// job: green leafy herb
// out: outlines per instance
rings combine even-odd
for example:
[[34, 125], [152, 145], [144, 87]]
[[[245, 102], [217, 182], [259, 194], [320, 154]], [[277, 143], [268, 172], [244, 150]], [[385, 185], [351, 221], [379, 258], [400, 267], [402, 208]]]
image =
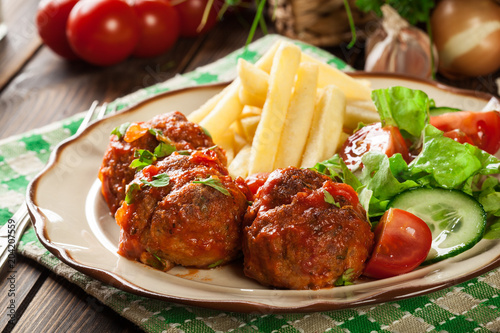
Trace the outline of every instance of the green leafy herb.
[[352, 279], [353, 279], [354, 270], [352, 268], [348, 268], [335, 282], [335, 286], [343, 286], [352, 285], [353, 283]]
[[131, 123], [130, 122], [126, 122], [114, 128], [111, 133], [115, 135], [121, 140], [130, 126]]
[[145, 167], [151, 165], [159, 158], [165, 157], [170, 155], [176, 150], [175, 146], [165, 142], [161, 142], [155, 149], [153, 153], [147, 150], [138, 149], [134, 152], [134, 156], [139, 158], [133, 160], [130, 165], [130, 167], [138, 170], [139, 171]]
[[140, 186], [140, 185], [136, 183], [132, 183], [127, 186], [125, 199], [123, 200], [128, 204], [129, 204], [133, 203], [137, 190], [139, 190]]
[[193, 183], [198, 183], [206, 185], [211, 187], [217, 190], [225, 195], [229, 196], [231, 195], [229, 191], [223, 186], [220, 180], [211, 176], [208, 177], [208, 178], [196, 180], [197, 181], [193, 181]]
[[333, 205], [339, 208], [341, 208], [339, 203], [335, 201], [335, 200], [331, 194], [326, 190], [323, 189], [324, 196], [324, 200], [325, 202]]
[[164, 187], [168, 185], [170, 181], [170, 176], [166, 173], [162, 173], [156, 175], [152, 177], [153, 181], [149, 181], [145, 179], [141, 179], [141, 182], [146, 185], [153, 187]]
[[148, 129], [148, 132], [156, 137], [157, 140], [163, 142], [170, 144], [171, 144], [171, 141], [161, 130], [153, 128], [149, 128], [151, 129]]
[[158, 158], [165, 157], [170, 155], [174, 152], [176, 151], [176, 147], [170, 143], [160, 142], [160, 144], [156, 147], [154, 151], [154, 155]]
[[151, 153], [150, 151], [141, 149], [137, 149], [134, 153], [134, 157], [139, 157], [135, 159], [131, 162], [130, 167], [131, 168], [137, 169], [138, 171], [143, 169], [145, 167], [153, 164], [157, 159], [155, 155], [156, 154]]
[[208, 130], [202, 126], [200, 126], [205, 134], [212, 139], [212, 137]]
[[225, 261], [222, 259], [220, 260], [219, 260], [209, 265], [208, 268], [214, 268], [222, 264]]

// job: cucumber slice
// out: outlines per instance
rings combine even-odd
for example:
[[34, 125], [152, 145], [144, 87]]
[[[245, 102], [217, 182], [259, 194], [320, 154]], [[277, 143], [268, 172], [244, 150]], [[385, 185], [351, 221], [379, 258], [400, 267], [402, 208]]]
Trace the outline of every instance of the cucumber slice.
[[486, 214], [481, 204], [472, 197], [458, 190], [450, 190], [438, 188], [418, 188], [405, 191], [398, 195], [389, 203], [389, 207], [397, 208], [405, 210], [419, 217], [426, 222], [431, 230], [433, 237], [431, 248], [424, 264], [433, 263], [458, 254], [470, 248], [480, 241], [483, 235], [486, 224]]

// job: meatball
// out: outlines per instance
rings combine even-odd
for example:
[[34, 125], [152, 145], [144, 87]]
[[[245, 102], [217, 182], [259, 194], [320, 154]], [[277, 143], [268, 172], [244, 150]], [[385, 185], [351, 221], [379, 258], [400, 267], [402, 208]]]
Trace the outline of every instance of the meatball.
[[[182, 155], [175, 152], [169, 156], [137, 173], [128, 188], [128, 200], [123, 202], [115, 216], [117, 222], [121, 229], [119, 253], [126, 257], [166, 271], [176, 265], [209, 268], [229, 262], [239, 256], [241, 249], [241, 238], [242, 222], [247, 206], [246, 195], [232, 179], [211, 150], [196, 152], [190, 155]], [[159, 175], [167, 175], [169, 181], [154, 187], [154, 179], [160, 179]]]
[[292, 289], [315, 289], [333, 286], [341, 277], [353, 280], [360, 276], [373, 246], [373, 235], [364, 210], [359, 202], [356, 194], [349, 185], [333, 182], [330, 178], [308, 169], [289, 168], [273, 171], [266, 182], [256, 194], [256, 199], [246, 215], [243, 235], [244, 273], [264, 285]]
[[[99, 172], [99, 178], [102, 183], [102, 192], [112, 214], [114, 214], [125, 197], [125, 187], [133, 180], [136, 170], [129, 165], [137, 158], [136, 153], [139, 149], [153, 152], [161, 141], [173, 145], [178, 151], [200, 149], [213, 147], [214, 143], [208, 134], [198, 125], [188, 121], [182, 113], [176, 111], [170, 113], [159, 115], [147, 122], [135, 123], [125, 128], [125, 133], [117, 133], [112, 135]], [[227, 162], [223, 151], [215, 146], [214, 150], [223, 165]]]

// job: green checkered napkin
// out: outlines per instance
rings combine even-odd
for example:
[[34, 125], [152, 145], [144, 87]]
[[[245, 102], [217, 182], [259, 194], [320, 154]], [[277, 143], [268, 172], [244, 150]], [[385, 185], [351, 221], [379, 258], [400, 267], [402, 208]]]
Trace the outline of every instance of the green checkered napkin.
[[[400, 301], [336, 311], [305, 314], [241, 314], [187, 306], [135, 296], [99, 282], [67, 266], [46, 250], [37, 239], [34, 230], [30, 227], [23, 237], [18, 249], [20, 253], [35, 260], [79, 286], [124, 317], [148, 332], [262, 332], [411, 332], [500, 332], [500, 273], [498, 269], [459, 285], [430, 294]], [[43, 167], [48, 160], [50, 152], [59, 142], [75, 133], [84, 115], [80, 114], [68, 119], [25, 134], [0, 141], [0, 224], [5, 224], [15, 211], [23, 202], [28, 183]], [[282, 36], [269, 35], [253, 43], [246, 49], [240, 49], [213, 63], [167, 81], [144, 89], [111, 103], [109, 109], [119, 109], [160, 92], [184, 87], [229, 80], [235, 77], [237, 59], [242, 57], [254, 63], [269, 46]], [[351, 70], [345, 63], [331, 55], [307, 44], [297, 43], [305, 52], [316, 55], [332, 65], [345, 70]]]

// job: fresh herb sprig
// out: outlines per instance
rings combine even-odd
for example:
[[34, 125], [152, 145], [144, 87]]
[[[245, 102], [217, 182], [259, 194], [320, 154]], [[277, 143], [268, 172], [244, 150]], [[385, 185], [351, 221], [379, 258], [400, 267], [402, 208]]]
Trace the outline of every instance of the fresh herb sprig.
[[225, 188], [220, 180], [211, 176], [207, 177], [209, 178], [195, 180], [193, 183], [197, 183], [212, 187], [225, 195], [229, 196], [231, 195], [229, 191]]
[[323, 190], [324, 196], [324, 200], [325, 202], [333, 205], [339, 208], [341, 208], [339, 203], [335, 201], [334, 197], [326, 190]]
[[[170, 176], [166, 173], [161, 173], [152, 177], [151, 181], [144, 179], [140, 179], [141, 183], [147, 186], [156, 187], [163, 187], [168, 186], [170, 182]], [[125, 199], [123, 200], [128, 204], [133, 203], [137, 192], [141, 187], [140, 183], [132, 182], [127, 186]]]
[[130, 122], [126, 122], [114, 128], [111, 132], [111, 134], [113, 134], [117, 136], [120, 141], [124, 136], [131, 124]]
[[130, 167], [139, 171], [148, 166], [153, 164], [159, 158], [165, 157], [171, 154], [176, 151], [175, 146], [164, 142], [160, 142], [160, 144], [155, 148], [153, 153], [148, 150], [141, 149], [137, 149], [134, 153], [135, 159], [131, 162]]

